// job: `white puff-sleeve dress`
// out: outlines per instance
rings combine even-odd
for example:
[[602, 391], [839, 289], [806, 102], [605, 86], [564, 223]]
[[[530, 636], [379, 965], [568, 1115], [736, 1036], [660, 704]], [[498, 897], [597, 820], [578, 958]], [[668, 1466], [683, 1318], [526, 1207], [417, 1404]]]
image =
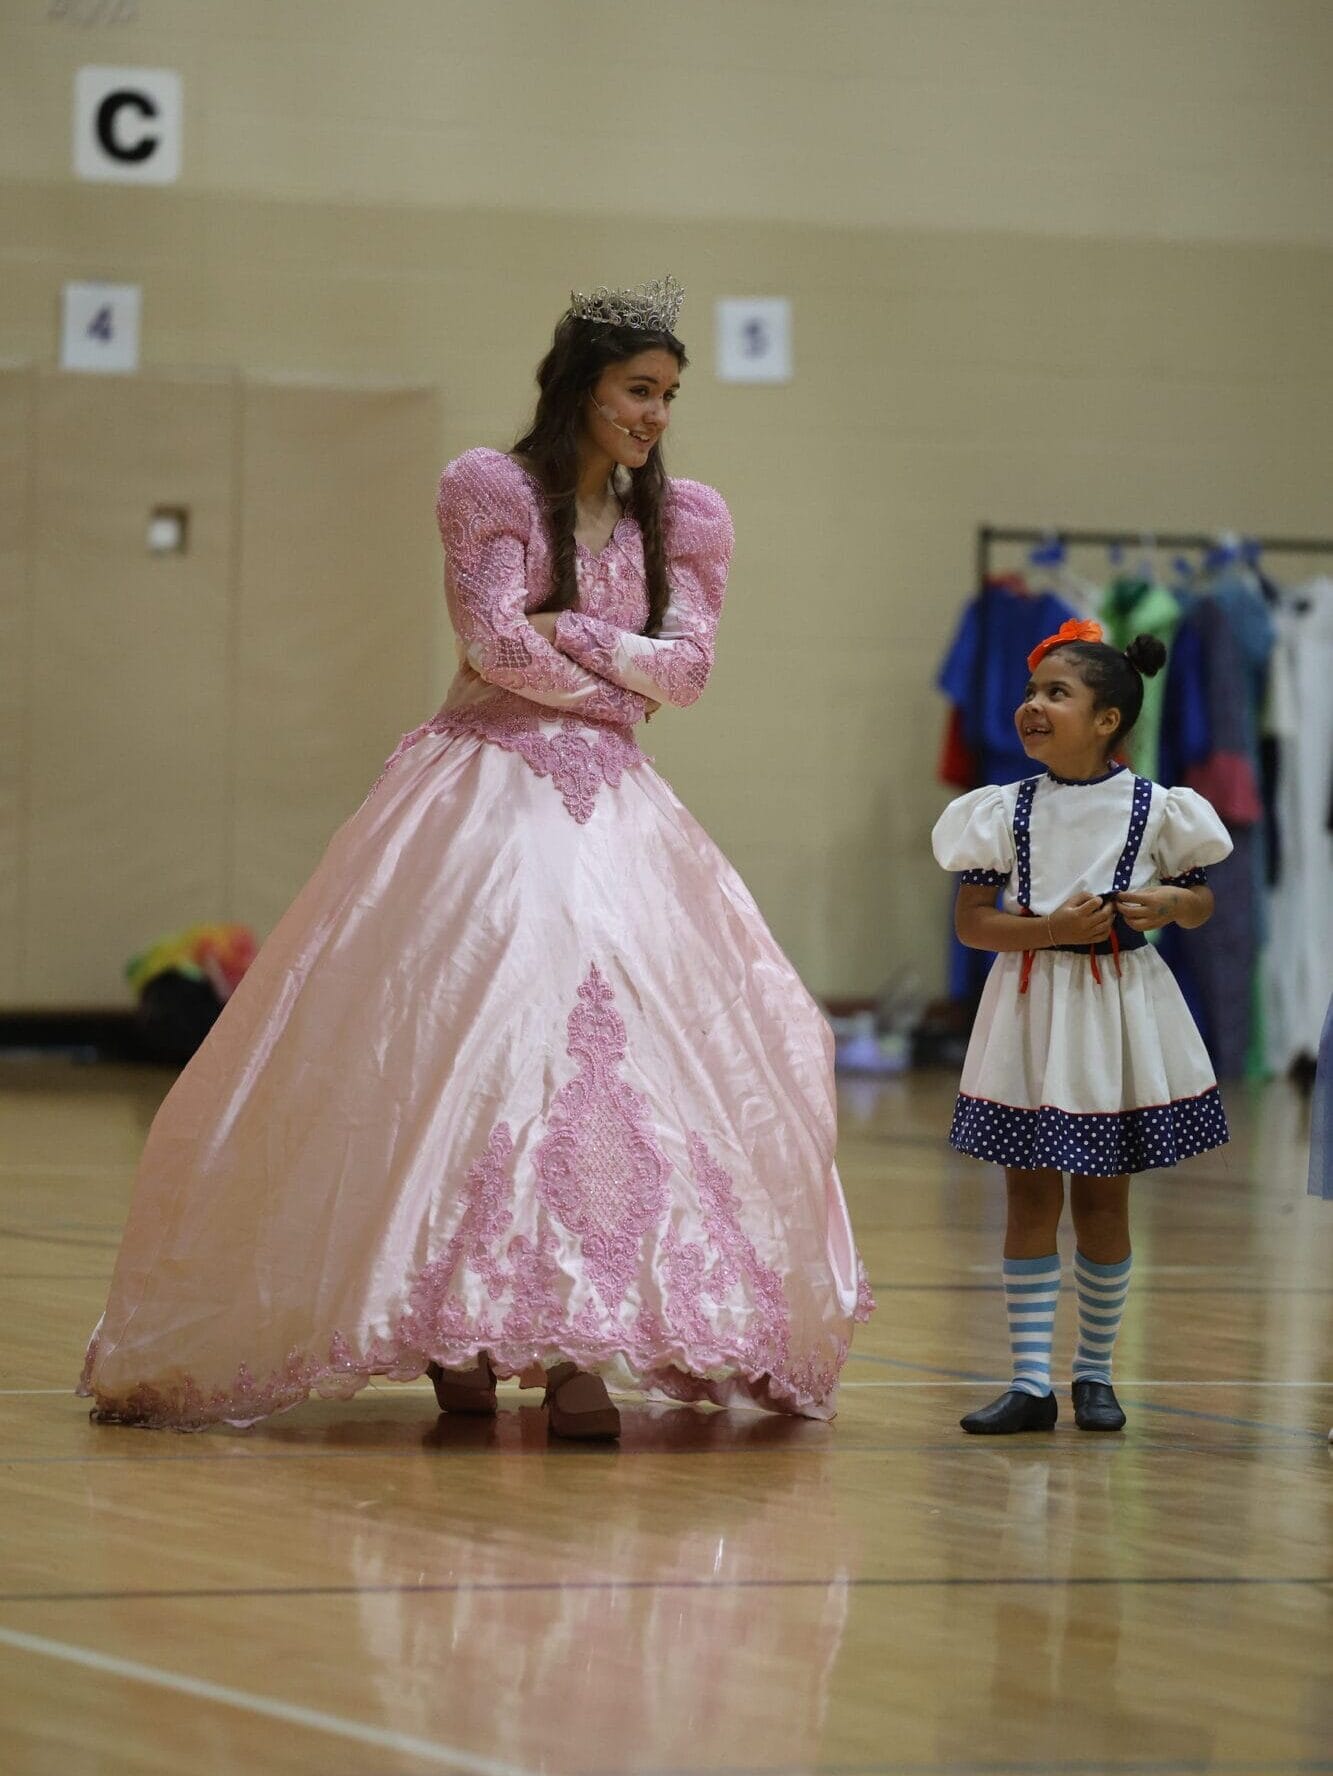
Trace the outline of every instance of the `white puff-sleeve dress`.
[[[1001, 953], [986, 982], [964, 1065], [950, 1139], [956, 1150], [1007, 1166], [1109, 1176], [1161, 1168], [1227, 1142], [1228, 1130], [1215, 1076], [1200, 1036], [1173, 976], [1152, 945], [1118, 918], [1112, 940], [1102, 945]], [[964, 883], [994, 886], [1004, 911], [1044, 918], [1078, 892], [1112, 895], [1164, 885], [1196, 886], [1233, 848], [1225, 827], [1209, 803], [1191, 789], [1162, 787], [1119, 766], [1094, 781], [1069, 781], [1048, 773], [1013, 784], [980, 788], [948, 805], [932, 833], [936, 860]]]

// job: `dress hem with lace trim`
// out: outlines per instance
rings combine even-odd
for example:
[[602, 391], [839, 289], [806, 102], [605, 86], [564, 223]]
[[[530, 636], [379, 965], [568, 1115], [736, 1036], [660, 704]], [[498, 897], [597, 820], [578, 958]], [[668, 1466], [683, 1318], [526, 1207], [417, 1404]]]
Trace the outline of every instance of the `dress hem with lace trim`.
[[[538, 1342], [510, 1338], [489, 1342], [473, 1337], [425, 1350], [380, 1340], [372, 1351], [358, 1357], [336, 1333], [325, 1360], [294, 1350], [281, 1370], [260, 1383], [243, 1364], [229, 1388], [208, 1392], [186, 1374], [172, 1385], [141, 1384], [119, 1398], [98, 1393], [89, 1381], [98, 1353], [98, 1337], [92, 1340], [76, 1395], [97, 1401], [91, 1415], [95, 1422], [190, 1432], [225, 1424], [242, 1429], [301, 1404], [312, 1395], [347, 1401], [379, 1377], [405, 1383], [420, 1378], [431, 1362], [450, 1369], [470, 1369], [484, 1349], [501, 1380], [570, 1360], [591, 1373], [615, 1367], [642, 1391], [659, 1393], [680, 1402], [734, 1403], [740, 1397], [773, 1411], [798, 1416], [829, 1417], [849, 1344], [840, 1339], [825, 1364], [812, 1357], [795, 1373], [785, 1376], [739, 1366], [729, 1353], [689, 1351], [673, 1341], [632, 1348], [630, 1341], [583, 1343], [574, 1337]], [[875, 1304], [863, 1275], [854, 1320], [865, 1324]]]

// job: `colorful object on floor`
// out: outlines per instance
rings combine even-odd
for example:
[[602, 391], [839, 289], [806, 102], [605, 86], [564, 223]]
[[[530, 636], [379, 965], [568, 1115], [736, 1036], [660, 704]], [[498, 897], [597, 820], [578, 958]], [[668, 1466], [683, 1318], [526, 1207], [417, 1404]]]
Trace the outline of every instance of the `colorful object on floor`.
[[208, 980], [223, 1003], [228, 1000], [254, 960], [258, 946], [254, 933], [244, 925], [233, 923], [203, 923], [160, 938], [126, 964], [125, 975], [138, 995], [154, 980], [169, 971], [197, 981]]

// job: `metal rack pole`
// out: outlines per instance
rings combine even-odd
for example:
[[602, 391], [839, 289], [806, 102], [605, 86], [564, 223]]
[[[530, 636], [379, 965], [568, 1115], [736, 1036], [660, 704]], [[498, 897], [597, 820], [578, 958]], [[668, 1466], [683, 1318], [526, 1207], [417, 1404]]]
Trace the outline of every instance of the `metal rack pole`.
[[[1209, 551], [1217, 545], [1218, 536], [1200, 533], [1022, 527], [983, 524], [977, 528], [977, 585], [981, 585], [989, 575], [992, 551], [995, 545], [1005, 543], [1034, 545], [1054, 537], [1071, 546], [1109, 547], [1141, 545], [1148, 535], [1156, 548], [1198, 551]], [[1333, 555], [1333, 538], [1260, 537], [1253, 539], [1262, 554]]]

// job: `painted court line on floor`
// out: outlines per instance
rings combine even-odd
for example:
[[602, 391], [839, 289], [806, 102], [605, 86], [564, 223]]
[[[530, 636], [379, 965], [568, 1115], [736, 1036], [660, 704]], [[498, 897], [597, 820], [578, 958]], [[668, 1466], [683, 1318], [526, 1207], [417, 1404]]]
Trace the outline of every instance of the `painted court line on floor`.
[[1319, 1575], [1168, 1574], [1148, 1575], [849, 1576], [837, 1575], [815, 1577], [631, 1579], [405, 1581], [401, 1583], [138, 1589], [0, 1593], [0, 1606], [138, 1602], [235, 1601], [324, 1598], [539, 1595], [599, 1593], [706, 1593], [805, 1591], [880, 1591], [1190, 1589], [1222, 1590], [1333, 1589], [1332, 1573]]
[[[1215, 1277], [1228, 1274], [1232, 1267], [1221, 1264], [1208, 1265], [1190, 1264], [1154, 1264], [1141, 1262], [1135, 1266], [1134, 1274], [1136, 1281], [1141, 1277], [1165, 1275], [1203, 1275]], [[993, 1263], [971, 1264], [967, 1267], [970, 1273], [1002, 1277], [1001, 1268]], [[1241, 1274], [1249, 1274], [1249, 1268], [1234, 1267]]]
[[[1230, 1295], [1261, 1295], [1267, 1297], [1280, 1297], [1304, 1295], [1333, 1296], [1333, 1287], [1313, 1285], [1271, 1286], [1260, 1284], [1221, 1283], [1198, 1286], [1154, 1283], [1143, 1280], [1136, 1274], [1134, 1284], [1135, 1294], [1206, 1296], [1221, 1294]], [[870, 1285], [876, 1295], [892, 1293], [1003, 1293], [1003, 1283], [901, 1283], [877, 1281]]]
[[[242, 1445], [239, 1438], [226, 1444], [226, 1455], [180, 1455], [30, 1456], [0, 1458], [0, 1466], [83, 1466], [105, 1468], [191, 1463], [197, 1467], [217, 1467], [236, 1462], [369, 1461], [438, 1459], [438, 1453], [425, 1449], [383, 1445], [363, 1450], [308, 1448], [276, 1451]], [[822, 1445], [784, 1449], [780, 1453], [800, 1460], [854, 1460], [880, 1456], [939, 1455], [971, 1460], [979, 1446], [994, 1448], [987, 1440], [960, 1436], [955, 1429], [929, 1439], [904, 1437], [892, 1443], [851, 1446]], [[1300, 1444], [1324, 1449], [1328, 1441], [1324, 1428], [1304, 1430], [1273, 1426], [1276, 1435], [1267, 1440], [1259, 1439], [1210, 1442], [1205, 1449], [1209, 1455], [1263, 1456], [1270, 1463], [1288, 1455], [1304, 1457]], [[644, 1447], [624, 1452], [620, 1459], [702, 1460], [737, 1459], [754, 1454], [774, 1454], [767, 1444], [753, 1451], [728, 1447], [711, 1450], [698, 1448]], [[1198, 1440], [1155, 1438], [1150, 1446], [1156, 1454], [1198, 1456], [1202, 1450]], [[459, 1456], [484, 1455], [517, 1459], [521, 1451], [469, 1448], [464, 1442], [453, 1453]], [[1085, 1445], [1089, 1439], [1071, 1430], [1053, 1432], [1060, 1444], [1030, 1444], [1034, 1449], [1069, 1448], [1074, 1438]], [[567, 1459], [607, 1459], [604, 1451], [590, 1455], [572, 1451]], [[1095, 1439], [1098, 1444], [1125, 1447], [1124, 1438], [1115, 1443], [1110, 1437]], [[1220, 1423], [1255, 1429], [1249, 1422], [1219, 1419]]]
[[[1116, 1385], [1119, 1390], [1154, 1388], [1174, 1388], [1205, 1389], [1248, 1387], [1263, 1387], [1267, 1389], [1318, 1390], [1333, 1390], [1333, 1380], [1289, 1380], [1277, 1381], [1248, 1378], [1200, 1380], [1176, 1379], [1133, 1381], [1116, 1378]], [[839, 1384], [843, 1388], [971, 1388], [978, 1384], [971, 1381], [937, 1380], [929, 1381], [879, 1380], [875, 1381], [844, 1381]]]
[[21, 1178], [28, 1175], [81, 1176], [97, 1176], [121, 1174], [132, 1177], [136, 1163], [129, 1161], [119, 1164], [106, 1162], [61, 1164], [54, 1162], [34, 1162], [18, 1163], [0, 1162], [0, 1174], [13, 1174]]
[[73, 1645], [0, 1627], [0, 1645], [120, 1678], [364, 1744], [376, 1750], [398, 1752], [467, 1776], [534, 1776], [534, 1771], [423, 1739], [308, 1708]]
[[[1166, 1378], [1146, 1380], [1117, 1378], [1117, 1386], [1123, 1389], [1168, 1388], [1213, 1389], [1262, 1386], [1267, 1389], [1316, 1390], [1333, 1389], [1333, 1378], [1291, 1379], [1240, 1376], [1231, 1378]], [[999, 1385], [1001, 1377], [986, 1377], [950, 1379], [947, 1375], [934, 1380], [842, 1380], [840, 1386], [844, 1388], [931, 1388], [968, 1387], [993, 1380]], [[39, 1396], [43, 1397], [74, 1396], [72, 1386], [0, 1388], [0, 1397]], [[410, 1391], [425, 1392], [428, 1386], [423, 1378], [415, 1381], [388, 1384], [372, 1381], [369, 1389], [388, 1395]], [[856, 1360], [897, 1365], [900, 1360], [875, 1357], [869, 1354], [853, 1353]], [[617, 1389], [617, 1396], [632, 1401], [639, 1397]], [[903, 1363], [903, 1367], [925, 1367]]]
[[[1217, 1760], [1210, 1757], [1168, 1761], [1096, 1757], [1095, 1761], [1074, 1757], [1057, 1762], [1009, 1760], [838, 1764], [805, 1762], [799, 1765], [727, 1766], [726, 1776], [1255, 1776], [1259, 1766], [1252, 1760]], [[1333, 1771], [1333, 1760], [1297, 1758], [1264, 1760], [1262, 1776], [1326, 1776]], [[642, 1776], [719, 1776], [715, 1766], [642, 1767]]]

